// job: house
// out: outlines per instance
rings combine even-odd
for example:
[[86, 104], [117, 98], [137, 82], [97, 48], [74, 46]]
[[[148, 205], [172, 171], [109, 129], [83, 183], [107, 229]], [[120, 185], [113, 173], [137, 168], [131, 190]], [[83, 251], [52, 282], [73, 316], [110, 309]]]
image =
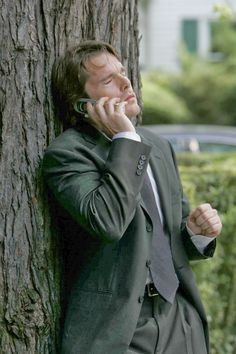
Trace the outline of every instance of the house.
[[[207, 58], [211, 53], [212, 24], [216, 19], [216, 15], [214, 9], [214, 4], [226, 4], [225, 0], [139, 0], [139, 19], [140, 27], [139, 29], [141, 37], [140, 46], [140, 63], [141, 69], [152, 69], [157, 68], [166, 71], [178, 71], [180, 67], [178, 56], [179, 49], [182, 42], [192, 52], [196, 53]], [[231, 6], [235, 8], [236, 0], [227, 1]]]

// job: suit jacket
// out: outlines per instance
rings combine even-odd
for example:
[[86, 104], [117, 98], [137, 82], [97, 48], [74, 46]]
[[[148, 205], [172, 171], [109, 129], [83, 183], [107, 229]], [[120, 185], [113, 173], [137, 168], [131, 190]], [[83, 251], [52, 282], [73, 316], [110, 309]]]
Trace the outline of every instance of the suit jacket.
[[[152, 221], [142, 200], [140, 192], [146, 167], [149, 161], [158, 186], [165, 223], [164, 230], [169, 236], [176, 273], [179, 279], [181, 291], [197, 310], [203, 322], [207, 343], [208, 339], [207, 323], [204, 310], [189, 263], [190, 260], [212, 257], [215, 246], [213, 241], [204, 255], [200, 254], [191, 241], [185, 227], [186, 220], [189, 210], [187, 201], [183, 194], [174, 155], [170, 143], [139, 128], [138, 132], [141, 136], [142, 143], [123, 138], [112, 141], [91, 127], [85, 125], [79, 129], [70, 128], [53, 141], [45, 153], [43, 168], [46, 180], [55, 197], [63, 208], [64, 224], [63, 232], [68, 244], [67, 254], [69, 263], [66, 276], [69, 280], [67, 293], [68, 297], [62, 347], [62, 354], [122, 354], [126, 352], [136, 327], [143, 299], [149, 264], [152, 233]], [[145, 162], [140, 169], [140, 160]]]

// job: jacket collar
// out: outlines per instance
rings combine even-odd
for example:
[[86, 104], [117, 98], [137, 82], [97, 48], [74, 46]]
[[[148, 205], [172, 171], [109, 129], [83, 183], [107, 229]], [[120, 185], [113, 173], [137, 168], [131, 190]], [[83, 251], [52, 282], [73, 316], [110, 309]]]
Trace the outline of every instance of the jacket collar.
[[76, 129], [83, 137], [86, 142], [87, 146], [99, 155], [102, 159], [106, 160], [108, 156], [112, 140], [103, 133], [102, 133], [98, 130], [92, 126], [86, 123], [84, 123], [79, 125]]
[[102, 133], [94, 127], [89, 124], [85, 122], [83, 122], [78, 125], [74, 128], [82, 134], [85, 140], [94, 145], [95, 145], [101, 140], [106, 140], [107, 142], [111, 142], [111, 139], [104, 134]]

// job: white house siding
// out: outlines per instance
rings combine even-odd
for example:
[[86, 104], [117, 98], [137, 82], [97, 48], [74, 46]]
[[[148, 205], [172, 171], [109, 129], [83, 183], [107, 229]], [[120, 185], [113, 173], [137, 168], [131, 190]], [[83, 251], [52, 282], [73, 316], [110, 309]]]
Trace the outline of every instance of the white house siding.
[[[181, 24], [183, 19], [194, 19], [198, 20], [198, 53], [202, 55], [208, 55], [210, 44], [210, 36], [209, 21], [215, 17], [213, 7], [215, 3], [226, 3], [222, 0], [143, 0], [146, 4], [144, 9], [140, 4], [140, 33], [142, 37], [140, 48], [141, 55], [140, 60], [141, 67], [145, 69], [156, 68], [162, 69], [166, 71], [175, 71], [179, 69], [178, 58], [178, 51], [181, 40]], [[231, 0], [232, 5], [235, 5], [236, 0]]]

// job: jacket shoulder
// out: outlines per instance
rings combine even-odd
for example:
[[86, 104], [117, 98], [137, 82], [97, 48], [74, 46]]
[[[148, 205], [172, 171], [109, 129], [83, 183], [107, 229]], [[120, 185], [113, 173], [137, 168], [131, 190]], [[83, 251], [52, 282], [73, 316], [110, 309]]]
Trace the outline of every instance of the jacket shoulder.
[[71, 128], [66, 130], [54, 139], [50, 144], [47, 149], [47, 151], [63, 148], [63, 149], [67, 148], [69, 149], [71, 148], [80, 141], [83, 140], [82, 134], [78, 131], [75, 129]]
[[166, 139], [162, 137], [156, 133], [153, 132], [144, 127], [141, 126], [136, 128], [137, 133], [146, 141], [150, 143], [148, 144], [154, 145], [158, 148], [162, 150], [166, 150], [166, 148], [169, 152], [171, 148], [170, 142]]

